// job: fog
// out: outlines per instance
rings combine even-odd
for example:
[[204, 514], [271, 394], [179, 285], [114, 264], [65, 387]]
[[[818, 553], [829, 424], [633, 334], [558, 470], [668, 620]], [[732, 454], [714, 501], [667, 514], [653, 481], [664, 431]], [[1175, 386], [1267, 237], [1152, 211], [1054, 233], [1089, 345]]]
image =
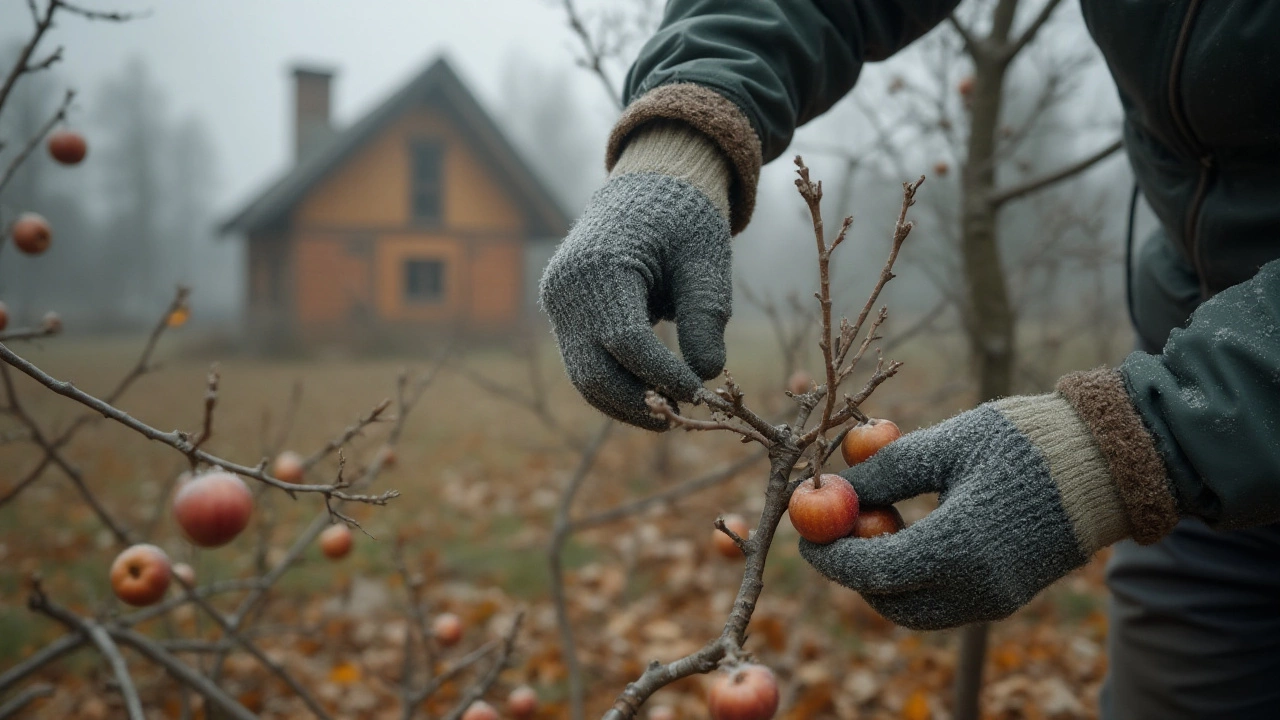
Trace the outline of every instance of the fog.
[[[89, 171], [77, 175], [40, 160], [24, 171], [27, 196], [47, 213], [64, 213], [63, 231], [97, 254], [84, 256], [73, 289], [94, 309], [116, 297], [111, 313], [121, 324], [144, 314], [175, 281], [192, 283], [205, 316], [234, 326], [243, 293], [243, 262], [237, 240], [216, 237], [213, 226], [287, 168], [293, 156], [291, 67], [300, 62], [335, 68], [334, 115], [338, 127], [355, 120], [444, 53], [574, 215], [602, 178], [603, 140], [617, 111], [598, 79], [574, 64], [578, 46], [558, 3], [541, 0], [438, 1], [434, 0], [260, 0], [95, 2], [89, 7], [144, 12], [144, 17], [121, 25], [65, 16], [41, 47], [65, 46], [62, 62], [27, 85], [34, 118], [69, 86], [79, 91], [70, 122], [95, 141]], [[899, 182], [919, 174], [931, 175], [922, 193], [919, 238], [903, 259], [946, 276], [945, 249], [958, 191], [955, 177], [932, 172], [940, 161], [957, 168], [961, 159], [935, 138], [901, 138], [893, 151], [868, 158], [844, 183], [844, 163], [828, 151], [864, 147], [875, 133], [851, 99], [799, 132], [791, 152], [764, 170], [755, 224], [735, 244], [735, 272], [739, 281], [774, 297], [812, 287], [812, 265], [795, 259], [813, 252], [809, 225], [792, 184], [791, 154], [803, 151], [818, 178], [827, 178], [831, 217], [843, 208], [857, 217], [851, 246], [838, 257], [840, 277], [856, 280], [877, 271], [897, 209]], [[1095, 53], [1076, 76], [1069, 98], [1011, 163], [1022, 177], [1048, 169], [1106, 143], [1118, 129], [1118, 105], [1104, 67]], [[1066, 203], [1099, 217], [1111, 247], [1120, 240], [1129, 183], [1128, 168], [1118, 155], [1082, 177], [1053, 190], [1039, 206], [1021, 205], [1002, 234], [1015, 247], [1037, 232], [1046, 202]], [[897, 100], [888, 89], [896, 76], [929, 83], [931, 55], [927, 42], [863, 73], [856, 101], [890, 113]], [[1090, 47], [1075, 4], [1065, 4], [1016, 78], [1030, 86], [1066, 52]], [[43, 303], [60, 298], [48, 269], [10, 263], [0, 271], [0, 281], [12, 287], [18, 313], [38, 317]], [[24, 2], [0, 2], [0, 52], [11, 55], [32, 24]], [[927, 308], [940, 289], [918, 278], [894, 288], [898, 303], [912, 311]], [[1017, 96], [1009, 103], [1011, 117], [1028, 111]], [[616, 82], [626, 67], [621, 61], [608, 68]], [[114, 275], [97, 271], [113, 262], [125, 269]], [[604, 1], [581, 4], [590, 13], [610, 5]], [[622, 55], [634, 54], [639, 38], [629, 38]], [[139, 198], [139, 187], [154, 187], [155, 197]], [[752, 308], [740, 303], [739, 317], [752, 317]], [[6, 205], [22, 198], [18, 182]], [[8, 117], [6, 128], [27, 121]]]

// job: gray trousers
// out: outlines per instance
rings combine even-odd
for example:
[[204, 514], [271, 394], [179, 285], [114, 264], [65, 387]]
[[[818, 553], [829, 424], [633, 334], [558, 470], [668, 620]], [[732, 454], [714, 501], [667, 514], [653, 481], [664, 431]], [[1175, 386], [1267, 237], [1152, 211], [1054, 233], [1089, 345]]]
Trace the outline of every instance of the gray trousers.
[[1151, 546], [1140, 546], [1128, 540], [1117, 545], [1107, 569], [1107, 581], [1112, 594], [1109, 633], [1109, 671], [1101, 695], [1100, 708], [1102, 720], [1275, 720], [1280, 717], [1280, 524], [1239, 531], [1216, 532], [1197, 520], [1185, 520], [1168, 536]]

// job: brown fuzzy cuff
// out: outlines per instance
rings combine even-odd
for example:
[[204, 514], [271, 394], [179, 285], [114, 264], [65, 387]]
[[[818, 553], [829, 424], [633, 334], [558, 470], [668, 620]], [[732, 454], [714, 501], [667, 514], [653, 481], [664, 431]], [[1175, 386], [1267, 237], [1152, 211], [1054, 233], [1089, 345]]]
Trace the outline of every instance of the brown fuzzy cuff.
[[1173, 494], [1168, 483], [1166, 468], [1156, 449], [1154, 441], [1128, 397], [1121, 375], [1116, 370], [1101, 368], [1095, 370], [1068, 374], [1059, 380], [1056, 391], [1072, 405], [1097, 442], [1128, 514], [1134, 539], [1141, 544], [1152, 544], [1169, 532], [1179, 519]]
[[762, 146], [750, 122], [736, 104], [711, 89], [691, 83], [681, 83], [661, 86], [649, 91], [628, 106], [611, 132], [607, 146], [606, 169], [612, 171], [631, 135], [645, 123], [659, 119], [670, 119], [683, 121], [710, 138], [724, 154], [733, 170], [734, 178], [729, 190], [731, 233], [736, 234], [745, 229], [753, 212], [762, 159]]

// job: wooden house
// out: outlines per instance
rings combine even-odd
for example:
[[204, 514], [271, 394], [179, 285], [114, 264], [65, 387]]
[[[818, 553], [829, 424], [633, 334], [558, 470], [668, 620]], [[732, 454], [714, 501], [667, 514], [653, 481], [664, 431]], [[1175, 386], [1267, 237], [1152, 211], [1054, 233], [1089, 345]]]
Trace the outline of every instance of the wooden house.
[[295, 165], [222, 224], [222, 232], [240, 234], [247, 244], [247, 326], [261, 348], [299, 343], [359, 346], [383, 339], [425, 336], [432, 330], [502, 336], [533, 320], [537, 276], [551, 246], [567, 232], [569, 221], [563, 210], [446, 61], [440, 58], [357, 122], [344, 129], [334, 128], [330, 118], [331, 72], [310, 68], [295, 68]]

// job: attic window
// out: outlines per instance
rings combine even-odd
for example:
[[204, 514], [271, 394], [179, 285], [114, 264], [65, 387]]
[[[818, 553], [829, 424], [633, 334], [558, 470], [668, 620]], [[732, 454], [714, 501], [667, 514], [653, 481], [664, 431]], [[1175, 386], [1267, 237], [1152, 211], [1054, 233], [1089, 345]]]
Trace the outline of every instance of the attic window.
[[404, 294], [405, 300], [412, 303], [433, 304], [442, 302], [444, 298], [445, 264], [442, 260], [432, 259], [409, 259], [404, 262]]
[[411, 194], [412, 216], [415, 222], [437, 224], [442, 221], [444, 181], [443, 174], [444, 147], [441, 141], [433, 139], [420, 139], [412, 142], [410, 147], [411, 161]]

